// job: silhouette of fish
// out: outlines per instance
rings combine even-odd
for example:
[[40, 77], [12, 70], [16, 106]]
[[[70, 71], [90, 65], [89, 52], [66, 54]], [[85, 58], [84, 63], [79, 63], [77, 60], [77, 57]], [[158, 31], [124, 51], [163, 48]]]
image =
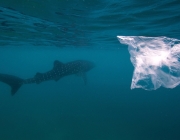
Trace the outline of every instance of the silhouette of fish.
[[45, 81], [53, 80], [57, 81], [63, 77], [66, 76], [74, 74], [78, 74], [78, 75], [82, 76], [85, 83], [85, 84], [87, 83], [86, 72], [90, 70], [95, 67], [95, 64], [89, 61], [83, 60], [78, 60], [66, 63], [63, 63], [57, 60], [55, 60], [53, 69], [45, 73], [36, 73], [36, 75], [32, 78], [26, 79], [22, 79], [18, 77], [12, 75], [4, 74], [0, 74], [0, 81], [5, 83], [11, 86], [11, 94], [14, 95], [23, 84], [27, 84], [36, 83], [38, 84]]

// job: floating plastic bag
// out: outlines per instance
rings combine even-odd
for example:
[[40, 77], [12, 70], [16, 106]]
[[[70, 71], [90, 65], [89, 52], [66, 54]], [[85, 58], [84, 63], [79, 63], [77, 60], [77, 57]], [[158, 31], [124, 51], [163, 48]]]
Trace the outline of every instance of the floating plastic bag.
[[161, 86], [168, 88], [173, 88], [180, 84], [180, 40], [171, 38], [163, 37], [156, 37], [134, 36], [117, 36], [117, 37], [120, 42], [120, 43], [128, 45], [128, 49], [131, 56], [131, 61], [134, 67], [134, 71], [132, 79], [131, 88], [131, 89], [138, 88], [142, 88], [148, 90], [155, 90]]

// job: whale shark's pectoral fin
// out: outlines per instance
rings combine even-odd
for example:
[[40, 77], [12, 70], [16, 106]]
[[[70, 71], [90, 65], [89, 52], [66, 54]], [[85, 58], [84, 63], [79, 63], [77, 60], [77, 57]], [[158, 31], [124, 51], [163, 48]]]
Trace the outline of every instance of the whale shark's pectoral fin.
[[85, 72], [83, 74], [82, 72], [82, 76], [85, 86], [87, 83], [87, 76]]
[[85, 86], [87, 83], [87, 77], [85, 72], [80, 72], [76, 75], [79, 76], [81, 76], [83, 79]]

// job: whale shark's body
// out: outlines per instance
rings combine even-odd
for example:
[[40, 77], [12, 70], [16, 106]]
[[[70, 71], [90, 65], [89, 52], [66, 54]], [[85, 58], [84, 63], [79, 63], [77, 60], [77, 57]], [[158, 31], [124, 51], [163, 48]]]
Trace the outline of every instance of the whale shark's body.
[[57, 60], [55, 60], [53, 69], [45, 73], [38, 73], [32, 78], [26, 79], [22, 79], [18, 77], [12, 75], [4, 74], [0, 74], [0, 81], [5, 83], [11, 86], [11, 94], [14, 95], [18, 90], [21, 86], [21, 85], [26, 84], [36, 83], [38, 84], [44, 81], [53, 80], [57, 81], [61, 78], [68, 75], [77, 74], [81, 75], [83, 78], [86, 85], [87, 80], [86, 79], [86, 72], [90, 70], [95, 66], [92, 62], [84, 60], [78, 60], [66, 63], [65, 64]]

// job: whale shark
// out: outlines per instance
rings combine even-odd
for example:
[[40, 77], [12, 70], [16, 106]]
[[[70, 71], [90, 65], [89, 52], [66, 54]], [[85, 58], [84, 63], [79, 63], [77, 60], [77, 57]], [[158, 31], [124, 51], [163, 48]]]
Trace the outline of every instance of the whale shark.
[[72, 61], [67, 63], [63, 63], [57, 60], [54, 61], [54, 65], [52, 69], [53, 70], [48, 71], [44, 73], [36, 73], [34, 77], [33, 78], [23, 79], [16, 76], [11, 75], [7, 74], [0, 74], [0, 81], [5, 83], [9, 85], [11, 88], [11, 95], [14, 95], [23, 84], [30, 84], [34, 83], [39, 84], [42, 82], [51, 80], [55, 80], [56, 82], [60, 79], [65, 76], [76, 74], [80, 76], [82, 76], [83, 79], [85, 84], [87, 83], [86, 72], [87, 72], [96, 66], [95, 65], [93, 62], [92, 62], [85, 60], [80, 60]]

